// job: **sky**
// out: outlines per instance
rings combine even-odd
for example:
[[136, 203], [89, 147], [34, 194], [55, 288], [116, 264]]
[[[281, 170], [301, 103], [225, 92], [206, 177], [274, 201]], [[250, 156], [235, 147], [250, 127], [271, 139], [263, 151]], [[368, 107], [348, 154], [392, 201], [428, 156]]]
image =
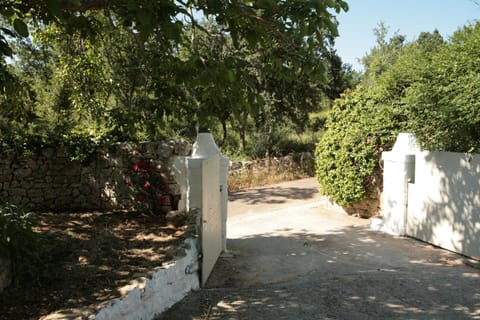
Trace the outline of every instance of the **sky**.
[[335, 47], [343, 62], [351, 64], [356, 71], [363, 71], [362, 65], [357, 60], [364, 56], [375, 44], [375, 37], [372, 30], [382, 21], [389, 29], [388, 38], [396, 32], [406, 36], [406, 41], [414, 41], [421, 32], [433, 32], [436, 28], [446, 40], [459, 28], [480, 19], [480, 1], [474, 0], [345, 0], [350, 7], [347, 13], [342, 12], [337, 18], [339, 22], [339, 36], [335, 41]]

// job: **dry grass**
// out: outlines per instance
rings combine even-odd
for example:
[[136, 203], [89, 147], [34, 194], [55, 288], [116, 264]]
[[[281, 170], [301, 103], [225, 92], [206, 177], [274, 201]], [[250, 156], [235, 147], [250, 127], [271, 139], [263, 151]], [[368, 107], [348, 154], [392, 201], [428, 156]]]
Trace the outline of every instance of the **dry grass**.
[[312, 176], [299, 166], [290, 166], [286, 168], [278, 165], [269, 165], [271, 166], [259, 167], [254, 167], [246, 168], [240, 171], [228, 174], [228, 192], [234, 192], [277, 183], [285, 181], [289, 181], [304, 178]]

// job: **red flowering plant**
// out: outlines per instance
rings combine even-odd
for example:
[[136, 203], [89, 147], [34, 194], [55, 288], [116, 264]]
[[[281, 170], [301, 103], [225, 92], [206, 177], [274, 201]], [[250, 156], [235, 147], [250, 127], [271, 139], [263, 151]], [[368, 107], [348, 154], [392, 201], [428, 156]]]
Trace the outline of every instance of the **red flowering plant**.
[[169, 193], [169, 188], [159, 169], [150, 159], [137, 159], [134, 165], [130, 169], [130, 179], [127, 180], [127, 184], [135, 193], [135, 199], [143, 208], [151, 213], [156, 214], [165, 213], [171, 209], [171, 196]]

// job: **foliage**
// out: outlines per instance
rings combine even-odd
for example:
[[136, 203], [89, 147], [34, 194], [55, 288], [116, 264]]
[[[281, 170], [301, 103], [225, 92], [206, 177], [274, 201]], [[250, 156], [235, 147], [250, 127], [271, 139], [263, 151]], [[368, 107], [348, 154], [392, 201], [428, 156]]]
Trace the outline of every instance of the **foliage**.
[[377, 29], [377, 46], [363, 59], [366, 69], [362, 84], [336, 101], [334, 107], [327, 120], [325, 135], [320, 140], [316, 148], [317, 168], [317, 177], [325, 193], [341, 204], [349, 205], [362, 199], [368, 194], [371, 185], [380, 170], [380, 154], [382, 150], [389, 150], [398, 132], [407, 131], [416, 133], [423, 148], [444, 151], [469, 152], [480, 150], [480, 107], [479, 103], [480, 91], [479, 83], [480, 61], [477, 54], [480, 49], [480, 23], [459, 29], [448, 41], [444, 41], [437, 31], [421, 34], [416, 41], [404, 43], [404, 37], [396, 34], [387, 42], [384, 38], [387, 31], [383, 28]]
[[385, 148], [392, 145], [399, 127], [395, 120], [395, 116], [387, 105], [381, 104], [379, 97], [373, 91], [367, 91], [362, 87], [358, 87], [356, 90], [348, 93], [336, 101], [332, 110], [330, 111], [326, 125], [326, 131], [317, 144], [315, 155], [316, 161], [316, 176], [321, 186], [323, 193], [331, 196], [333, 200], [342, 205], [347, 205], [364, 199], [373, 182], [372, 178], [375, 170], [379, 169], [379, 161], [381, 153]]
[[267, 156], [276, 157], [280, 157], [292, 154], [310, 152], [312, 154], [315, 148], [316, 135], [312, 135], [312, 131], [308, 129], [302, 131], [302, 133], [296, 132], [294, 127], [293, 129], [291, 125], [286, 124], [272, 127], [270, 132], [259, 131], [252, 133], [252, 138], [248, 154], [255, 159]]
[[438, 49], [430, 52], [431, 62], [425, 65], [422, 69], [421, 77], [409, 88], [404, 100], [411, 114], [412, 124], [411, 128], [418, 136], [424, 148], [428, 149], [457, 152], [480, 152], [480, 81], [480, 58], [478, 54], [480, 47], [480, 23], [473, 25], [468, 25], [454, 33], [449, 42]]
[[127, 182], [128, 186], [135, 192], [135, 200], [148, 211], [152, 214], [158, 214], [162, 213], [162, 207], [171, 206], [172, 200], [167, 182], [160, 171], [150, 159], [137, 159], [134, 165], [130, 170], [130, 178]]
[[13, 204], [8, 203], [0, 204], [0, 256], [9, 259], [11, 264], [11, 271], [13, 283], [18, 284], [22, 275], [26, 272], [31, 271], [32, 260], [39, 258], [36, 256], [38, 244], [36, 236], [32, 229], [35, 223], [34, 215]]
[[[120, 1], [108, 2], [96, 0], [72, 1], [24, 1], [10, 0], [1, 7], [0, 14], [11, 25], [2, 29], [7, 52], [0, 55], [13, 57], [9, 63], [2, 59], [3, 94], [0, 98], [0, 133], [4, 144], [29, 149], [30, 140], [52, 145], [71, 136], [85, 136], [85, 141], [155, 140], [178, 135], [192, 140], [197, 131], [208, 129], [221, 137], [217, 141], [232, 143], [229, 148], [248, 152], [248, 136], [252, 131], [268, 133], [275, 131], [275, 123], [288, 122], [293, 130], [302, 131], [308, 124], [308, 113], [329, 105], [329, 101], [352, 84], [353, 72], [344, 66], [332, 48], [333, 40], [337, 35], [335, 15], [348, 8], [344, 1], [202, 1]], [[12, 19], [17, 19], [27, 27], [29, 38], [16, 31]]]
[[363, 76], [363, 81], [366, 83], [373, 82], [394, 64], [405, 43], [405, 36], [395, 33], [387, 42], [387, 35], [389, 31], [388, 27], [381, 23], [374, 30], [374, 34], [376, 38], [376, 44], [367, 55], [364, 56], [361, 60], [365, 68], [365, 72]]

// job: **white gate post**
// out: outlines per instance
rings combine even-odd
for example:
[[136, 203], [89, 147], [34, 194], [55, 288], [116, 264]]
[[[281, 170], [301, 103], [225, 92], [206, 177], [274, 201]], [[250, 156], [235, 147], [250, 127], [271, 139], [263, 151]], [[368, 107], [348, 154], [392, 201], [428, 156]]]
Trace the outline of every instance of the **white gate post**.
[[187, 158], [187, 180], [188, 187], [186, 204], [187, 210], [200, 209], [202, 208], [202, 198], [203, 192], [202, 187], [204, 178], [202, 174], [202, 163], [210, 157], [212, 156], [219, 155], [219, 150], [213, 139], [212, 135], [209, 133], [199, 133], [196, 141], [193, 146], [192, 156]]
[[415, 135], [408, 133], [400, 133], [391, 152], [382, 152], [382, 158], [384, 162], [383, 185], [383, 208], [382, 212], [383, 218], [382, 225], [380, 229], [385, 232], [398, 235], [406, 235], [408, 196], [408, 183], [414, 182], [415, 164], [415, 154], [419, 149]]

